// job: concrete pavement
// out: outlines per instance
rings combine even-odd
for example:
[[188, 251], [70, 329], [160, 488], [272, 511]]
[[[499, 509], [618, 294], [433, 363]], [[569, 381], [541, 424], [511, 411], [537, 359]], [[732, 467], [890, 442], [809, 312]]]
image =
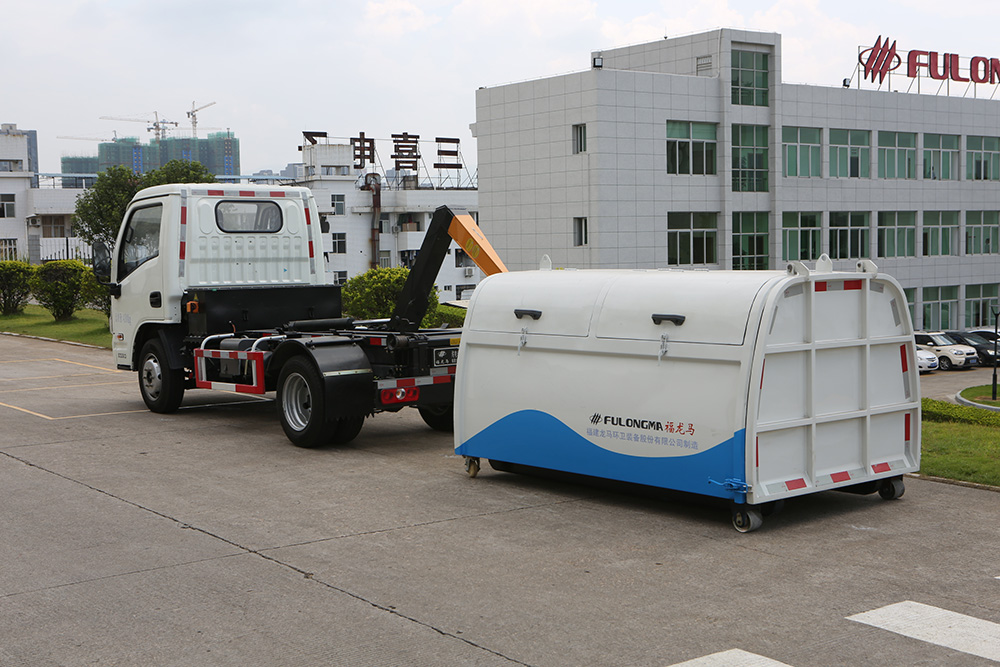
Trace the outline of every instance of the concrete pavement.
[[[910, 601], [972, 619], [974, 627], [1000, 628], [1000, 493], [909, 479], [902, 500], [826, 492], [791, 501], [756, 533], [740, 535], [731, 528], [727, 508], [693, 499], [644, 494], [484, 470], [477, 479], [468, 478], [448, 436], [427, 429], [414, 411], [375, 416], [351, 445], [320, 450], [297, 450], [284, 439], [271, 402], [218, 392], [191, 391], [177, 415], [156, 415], [143, 409], [134, 374], [116, 372], [107, 352], [0, 335], [0, 665], [617, 665], [736, 664], [747, 655], [795, 667], [847, 665], [994, 665], [973, 650], [862, 623], [848, 617]], [[1000, 646], [999, 632], [984, 644]]]

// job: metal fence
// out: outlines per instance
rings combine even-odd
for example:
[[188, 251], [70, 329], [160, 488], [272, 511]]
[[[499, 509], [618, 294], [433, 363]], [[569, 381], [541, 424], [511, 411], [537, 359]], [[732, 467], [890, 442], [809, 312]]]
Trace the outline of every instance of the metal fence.
[[77, 259], [89, 264], [92, 258], [92, 248], [79, 238], [40, 238], [40, 261], [46, 261], [68, 259]]

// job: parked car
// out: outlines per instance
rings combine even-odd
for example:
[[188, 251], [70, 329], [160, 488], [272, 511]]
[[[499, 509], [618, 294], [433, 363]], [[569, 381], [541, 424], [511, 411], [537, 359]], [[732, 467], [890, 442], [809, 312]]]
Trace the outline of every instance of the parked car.
[[919, 373], [926, 373], [938, 369], [939, 365], [938, 360], [935, 354], [926, 350], [918, 348], [916, 352]]
[[976, 332], [965, 332], [949, 331], [945, 333], [955, 341], [972, 347], [976, 350], [981, 365], [992, 366], [996, 365], [996, 359], [994, 347], [994, 342], [989, 340], [983, 336]]
[[975, 329], [970, 329], [968, 333], [974, 333], [980, 336], [992, 344], [997, 338], [997, 334], [993, 328], [977, 328]]
[[918, 332], [914, 334], [916, 345], [920, 348], [933, 353], [937, 356], [939, 363], [939, 368], [943, 370], [949, 370], [953, 368], [962, 369], [978, 365], [978, 354], [973, 347], [958, 343], [942, 331], [935, 332]]

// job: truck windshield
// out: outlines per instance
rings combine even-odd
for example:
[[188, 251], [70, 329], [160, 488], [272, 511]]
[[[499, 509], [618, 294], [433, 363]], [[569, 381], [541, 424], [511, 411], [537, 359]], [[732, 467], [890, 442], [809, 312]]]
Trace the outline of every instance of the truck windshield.
[[282, 229], [282, 216], [280, 207], [274, 201], [222, 201], [216, 205], [216, 218], [218, 227], [224, 232], [233, 233], [261, 232], [266, 233], [275, 233]]

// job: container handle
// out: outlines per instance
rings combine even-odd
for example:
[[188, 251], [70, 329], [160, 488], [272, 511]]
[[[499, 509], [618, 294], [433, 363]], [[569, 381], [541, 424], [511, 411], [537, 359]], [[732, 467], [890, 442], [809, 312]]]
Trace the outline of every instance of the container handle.
[[517, 319], [520, 319], [524, 316], [530, 316], [533, 320], [537, 320], [542, 316], [542, 311], [538, 310], [522, 309], [514, 309], [514, 313]]
[[658, 314], [654, 313], [651, 317], [654, 324], [659, 325], [664, 321], [668, 321], [673, 323], [678, 326], [683, 324], [686, 320], [686, 316], [677, 314]]

